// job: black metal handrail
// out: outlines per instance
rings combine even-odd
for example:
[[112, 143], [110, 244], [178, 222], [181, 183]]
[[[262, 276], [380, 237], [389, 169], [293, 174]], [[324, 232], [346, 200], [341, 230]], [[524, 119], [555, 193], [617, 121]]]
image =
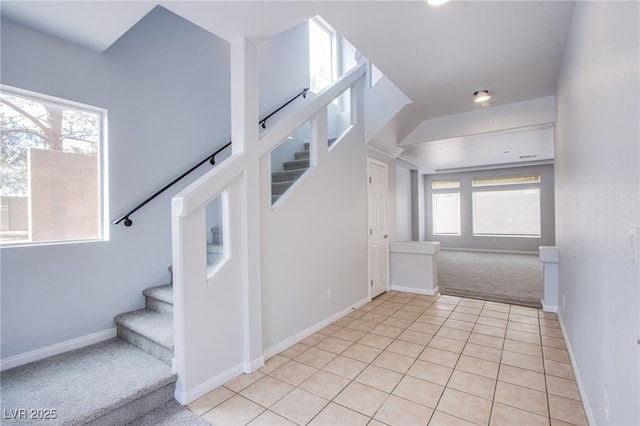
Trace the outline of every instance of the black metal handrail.
[[302, 91], [285, 103], [280, 107], [268, 115], [260, 121], [259, 120], [259, 125], [261, 125], [263, 129], [266, 128], [266, 121], [271, 117], [277, 113], [299, 97], [302, 96], [305, 98], [309, 88], [306, 88], [302, 90]]
[[[130, 210], [118, 219], [113, 221], [112, 224], [116, 225], [122, 222], [128, 227], [134, 223], [130, 218], [131, 215], [169, 188], [206, 162], [209, 161], [211, 165], [215, 165], [215, 156], [231, 146], [232, 141], [229, 142], [204, 159], [203, 159], [166, 185]], [[299, 93], [277, 109], [258, 122], [263, 128], [266, 128], [266, 121], [278, 112], [284, 108], [296, 99], [301, 96], [305, 98], [309, 89], [305, 88]]]

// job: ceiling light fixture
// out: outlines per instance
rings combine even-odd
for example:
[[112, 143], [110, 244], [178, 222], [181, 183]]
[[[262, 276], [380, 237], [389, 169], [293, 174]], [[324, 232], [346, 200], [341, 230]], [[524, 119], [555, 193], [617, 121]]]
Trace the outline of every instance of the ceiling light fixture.
[[437, 7], [443, 4], [448, 2], [450, 0], [427, 0], [428, 4], [433, 7]]
[[481, 90], [474, 92], [474, 94], [475, 99], [473, 100], [477, 103], [482, 103], [486, 102], [492, 98], [487, 90]]

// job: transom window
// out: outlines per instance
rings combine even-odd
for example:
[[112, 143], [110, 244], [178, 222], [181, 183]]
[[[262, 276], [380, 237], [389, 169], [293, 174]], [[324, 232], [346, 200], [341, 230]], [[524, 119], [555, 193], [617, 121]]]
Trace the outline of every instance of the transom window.
[[1, 166], [0, 179], [1, 213], [0, 244], [44, 243], [89, 240], [99, 240], [104, 238], [104, 203], [102, 155], [105, 142], [103, 134], [107, 111], [93, 107], [3, 86], [0, 92]]

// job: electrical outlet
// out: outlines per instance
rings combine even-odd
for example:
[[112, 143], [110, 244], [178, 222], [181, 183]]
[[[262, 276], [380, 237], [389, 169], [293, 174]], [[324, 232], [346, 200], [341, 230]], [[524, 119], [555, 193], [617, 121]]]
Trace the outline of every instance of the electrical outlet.
[[332, 298], [332, 288], [329, 288], [327, 291], [327, 300], [331, 300]]

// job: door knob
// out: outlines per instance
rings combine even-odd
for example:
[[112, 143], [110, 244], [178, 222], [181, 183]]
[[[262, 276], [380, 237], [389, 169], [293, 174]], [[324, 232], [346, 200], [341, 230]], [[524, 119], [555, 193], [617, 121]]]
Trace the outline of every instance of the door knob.
[[388, 238], [388, 234], [385, 234], [384, 237], [385, 239]]

